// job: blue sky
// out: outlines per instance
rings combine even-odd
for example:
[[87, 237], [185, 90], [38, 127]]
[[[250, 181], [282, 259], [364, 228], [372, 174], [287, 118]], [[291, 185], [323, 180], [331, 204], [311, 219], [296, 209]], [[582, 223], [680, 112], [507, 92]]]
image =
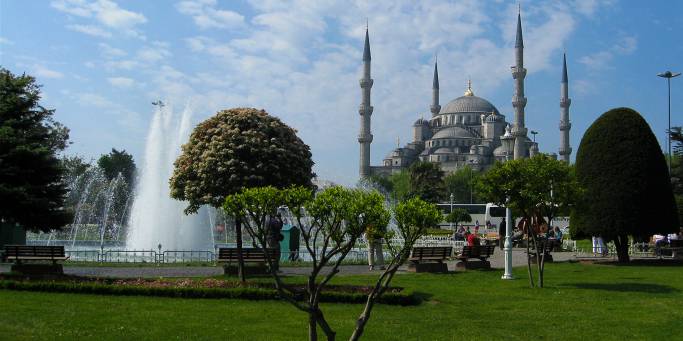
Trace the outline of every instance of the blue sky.
[[[412, 138], [411, 124], [421, 116], [428, 117], [434, 55], [438, 53], [442, 105], [462, 94], [470, 77], [475, 95], [488, 99], [511, 121], [512, 80], [509, 69], [512, 64], [517, 2], [507, 1], [237, 1], [130, 1], [86, 0], [22, 1], [0, 0], [0, 65], [15, 73], [31, 73], [43, 86], [43, 105], [56, 109], [56, 119], [71, 128], [72, 144], [65, 153], [94, 158], [114, 148], [130, 151], [141, 165], [147, 131], [153, 113], [152, 100], [161, 99], [180, 111], [189, 103], [196, 123], [222, 109], [241, 106], [261, 107], [292, 125], [311, 148], [319, 177], [345, 184], [354, 184], [358, 173], [358, 144], [361, 62], [365, 19], [369, 22], [374, 77], [371, 162], [377, 166], [400, 137], [401, 145]], [[537, 131], [541, 152], [557, 152], [559, 141], [559, 86], [563, 50], [567, 51], [570, 85], [572, 131], [571, 140], [574, 156], [584, 131], [599, 115], [613, 107], [628, 106], [640, 111], [665, 147], [667, 121], [666, 82], [655, 74], [666, 70], [683, 71], [683, 44], [679, 43], [683, 25], [681, 1], [619, 1], [579, 0], [575, 1], [522, 1], [527, 94], [526, 121], [529, 128]], [[672, 126], [683, 126], [683, 77], [672, 81]]]

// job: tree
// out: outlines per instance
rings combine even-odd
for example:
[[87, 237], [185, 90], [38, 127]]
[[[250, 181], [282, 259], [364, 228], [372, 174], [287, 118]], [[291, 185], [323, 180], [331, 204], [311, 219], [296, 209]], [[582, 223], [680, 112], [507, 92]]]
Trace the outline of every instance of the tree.
[[98, 165], [103, 171], [108, 180], [112, 180], [116, 178], [120, 172], [130, 188], [133, 184], [136, 170], [136, 166], [132, 156], [124, 150], [120, 151], [112, 147], [112, 151], [108, 154], [101, 155], [97, 162]]
[[64, 207], [64, 201], [67, 191], [57, 153], [66, 148], [68, 141], [68, 129], [52, 119], [55, 110], [42, 107], [39, 103], [41, 97], [40, 88], [33, 77], [26, 75], [16, 76], [4, 68], [0, 68], [0, 199], [0, 222], [13, 225], [17, 224], [28, 230], [37, 230], [48, 231], [52, 229], [58, 229], [71, 222], [72, 216]]
[[468, 203], [481, 202], [481, 201], [476, 191], [475, 185], [480, 174], [479, 172], [476, 172], [468, 165], [449, 174], [444, 177], [445, 190], [447, 195], [454, 194], [454, 203]]
[[446, 222], [452, 223], [456, 223], [455, 228], [457, 229], [459, 223], [462, 222], [469, 222], [473, 221], [469, 213], [465, 209], [461, 208], [456, 208], [446, 216]]
[[437, 163], [425, 162], [419, 161], [414, 163], [409, 167], [410, 183], [410, 196], [415, 197], [416, 196], [427, 202], [436, 203], [442, 200], [445, 196], [445, 189], [443, 179], [444, 174]]
[[[296, 131], [285, 124], [279, 119], [269, 115], [264, 111], [251, 108], [237, 108], [221, 111], [198, 125], [192, 133], [188, 142], [182, 146], [182, 152], [175, 162], [175, 169], [170, 181], [171, 196], [176, 199], [187, 201], [186, 213], [194, 213], [203, 205], [207, 204], [217, 208], [222, 206], [227, 196], [237, 193], [246, 188], [270, 186], [278, 188], [286, 188], [292, 185], [301, 185], [309, 188], [313, 186], [311, 180], [314, 176], [312, 169], [313, 164], [309, 146], [296, 136]], [[236, 219], [236, 234], [238, 253], [241, 256], [241, 222]], [[240, 279], [244, 280], [243, 263], [238, 255]]]
[[396, 221], [396, 229], [403, 243], [395, 246], [392, 242], [388, 231], [385, 238], [392, 257], [386, 269], [379, 277], [368, 296], [364, 309], [356, 321], [356, 326], [349, 340], [358, 340], [362, 336], [365, 326], [371, 317], [371, 313], [375, 303], [388, 288], [398, 268], [406, 262], [415, 243], [425, 233], [427, 229], [435, 226], [441, 221], [442, 216], [437, 207], [418, 198], [412, 198], [397, 204], [394, 210], [394, 217]]
[[[355, 189], [347, 189], [337, 186], [323, 189], [314, 198], [310, 189], [301, 186], [278, 191], [275, 187], [247, 188], [237, 194], [230, 195], [226, 198], [224, 207], [226, 211], [243, 221], [246, 229], [258, 246], [264, 249], [269, 267], [273, 270], [275, 258], [267, 253], [267, 216], [274, 213], [280, 205], [286, 205], [300, 228], [302, 238], [312, 260], [312, 269], [308, 276], [305, 301], [301, 302], [296, 299], [299, 294], [294, 288], [283, 282], [277, 271], [270, 271], [281, 298], [309, 315], [309, 340], [317, 340], [317, 326], [321, 327], [328, 340], [334, 340], [336, 333], [327, 322], [319, 305], [320, 295], [328, 283], [339, 271], [339, 267], [364, 232], [373, 225], [378, 231], [388, 224], [390, 216], [388, 211], [384, 208], [384, 197], [376, 191], [371, 192]], [[323, 268], [330, 265], [332, 269], [323, 275]]]
[[616, 247], [619, 262], [628, 262], [628, 236], [641, 238], [658, 233], [678, 232], [678, 217], [664, 156], [649, 126], [639, 113], [629, 108], [617, 108], [604, 113], [589, 127], [582, 139], [577, 153], [576, 164], [577, 179], [585, 191], [571, 217], [571, 228], [588, 235], [601, 236], [607, 241], [613, 241]]
[[[553, 159], [543, 154], [539, 154], [532, 158], [508, 161], [504, 163], [497, 163], [486, 173], [479, 180], [477, 185], [479, 193], [488, 201], [512, 209], [515, 214], [521, 217], [524, 223], [527, 236], [527, 253], [532, 242], [536, 252], [536, 260], [539, 277], [538, 283], [539, 287], [543, 287], [545, 240], [536, 239], [542, 225], [551, 220], [559, 211], [574, 205], [579, 188], [570, 166], [561, 161]], [[530, 258], [527, 262], [530, 286], [534, 287]]]
[[674, 150], [673, 155], [670, 156], [671, 160], [671, 181], [678, 211], [679, 222], [683, 222], [683, 133], [681, 127], [672, 127], [669, 133], [674, 145]]
[[410, 197], [410, 174], [405, 170], [388, 175], [378, 174], [361, 179], [362, 184], [363, 186], [367, 185], [369, 187], [377, 190], [384, 195], [393, 203], [406, 200]]

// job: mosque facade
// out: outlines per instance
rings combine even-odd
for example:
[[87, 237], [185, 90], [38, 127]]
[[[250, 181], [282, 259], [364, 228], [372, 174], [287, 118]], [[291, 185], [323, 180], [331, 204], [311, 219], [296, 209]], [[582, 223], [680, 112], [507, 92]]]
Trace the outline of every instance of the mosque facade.
[[[483, 170], [491, 167], [495, 162], [532, 157], [540, 151], [537, 143], [528, 138], [524, 110], [527, 100], [524, 94], [524, 83], [525, 75], [521, 15], [518, 14], [515, 48], [515, 65], [511, 67], [514, 86], [512, 101], [514, 112], [513, 122], [508, 122], [495, 106], [487, 100], [476, 96], [469, 81], [463, 95], [452, 100], [442, 107], [439, 102], [439, 87], [438, 66], [435, 61], [432, 89], [431, 115], [429, 119], [419, 118], [413, 125], [413, 138], [411, 142], [390, 152], [383, 160], [381, 165], [370, 166], [370, 147], [373, 137], [371, 133], [371, 117], [373, 110], [371, 103], [371, 90], [373, 83], [371, 76], [371, 57], [368, 31], [366, 31], [363, 59], [363, 77], [360, 81], [362, 100], [359, 110], [361, 123], [358, 139], [360, 146], [360, 178], [375, 174], [391, 174], [407, 168], [416, 161], [435, 162], [446, 174], [468, 166], [476, 170]], [[569, 115], [568, 81], [565, 56], [563, 62], [560, 105], [560, 143], [559, 154], [562, 160], [569, 162], [571, 151], [569, 144], [569, 131], [571, 127]]]

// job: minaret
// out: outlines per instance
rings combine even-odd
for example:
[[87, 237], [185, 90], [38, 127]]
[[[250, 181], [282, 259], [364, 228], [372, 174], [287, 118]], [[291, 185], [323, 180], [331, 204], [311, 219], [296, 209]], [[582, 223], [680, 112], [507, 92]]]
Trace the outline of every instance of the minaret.
[[526, 75], [526, 70], [523, 65], [523, 44], [521, 20], [521, 13], [518, 11], [518, 17], [515, 48], [515, 60], [516, 64], [512, 68], [512, 76], [515, 81], [514, 86], [515, 93], [512, 99], [512, 104], [515, 111], [515, 115], [514, 124], [511, 133], [515, 138], [513, 155], [515, 160], [523, 158], [526, 156], [527, 129], [525, 128], [524, 117], [524, 109], [528, 100], [524, 96], [524, 79]]
[[371, 132], [371, 117], [373, 110], [371, 103], [371, 90], [373, 83], [371, 76], [371, 59], [369, 39], [368, 29], [366, 25], [365, 42], [363, 56], [363, 77], [360, 81], [360, 85], [362, 92], [362, 102], [359, 108], [359, 112], [361, 117], [361, 124], [358, 139], [360, 146], [360, 178], [370, 176], [370, 145], [373, 139]]
[[566, 61], [566, 52], [563, 56], [563, 67], [561, 85], [561, 96], [560, 100], [561, 116], [559, 127], [561, 139], [559, 151], [560, 159], [568, 163], [570, 162], [570, 155], [572, 151], [569, 142], [569, 132], [571, 128], [571, 123], [569, 117], [569, 108], [571, 104], [571, 100], [568, 96], [568, 81]]
[[439, 112], [441, 108], [439, 104], [439, 90], [438, 67], [438, 60], [435, 60], [434, 73], [433, 77], [432, 98], [432, 103], [430, 107], [430, 110], [433, 116], [436, 116]]

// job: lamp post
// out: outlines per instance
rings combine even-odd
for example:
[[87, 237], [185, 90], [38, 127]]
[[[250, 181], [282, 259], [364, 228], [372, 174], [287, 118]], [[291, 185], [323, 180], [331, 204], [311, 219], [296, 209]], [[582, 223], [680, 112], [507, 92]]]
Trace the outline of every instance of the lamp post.
[[668, 150], [668, 170], [671, 175], [671, 139], [670, 135], [671, 121], [671, 93], [670, 88], [671, 90], [670, 84], [671, 78], [677, 77], [682, 74], [680, 73], [668, 71], [665, 72], [657, 74], [657, 76], [667, 79], [668, 93], [668, 128], [667, 132]]
[[[454, 196], [452, 192], [450, 195], [450, 212], [448, 213], [452, 214], [453, 210], [453, 204]], [[450, 223], [450, 228], [452, 232], [453, 230], [453, 223], [452, 221], [448, 223]]]
[[535, 142], [535, 136], [539, 133], [536, 131], [532, 131], [534, 130], [530, 131], [530, 132], [533, 136], [533, 142]]
[[505, 270], [503, 275], [501, 278], [505, 280], [509, 280], [514, 279], [512, 272], [512, 239], [511, 241], [512, 233], [512, 218], [511, 211], [508, 206], [508, 203], [506, 203], [506, 230], [504, 248], [505, 266]]

